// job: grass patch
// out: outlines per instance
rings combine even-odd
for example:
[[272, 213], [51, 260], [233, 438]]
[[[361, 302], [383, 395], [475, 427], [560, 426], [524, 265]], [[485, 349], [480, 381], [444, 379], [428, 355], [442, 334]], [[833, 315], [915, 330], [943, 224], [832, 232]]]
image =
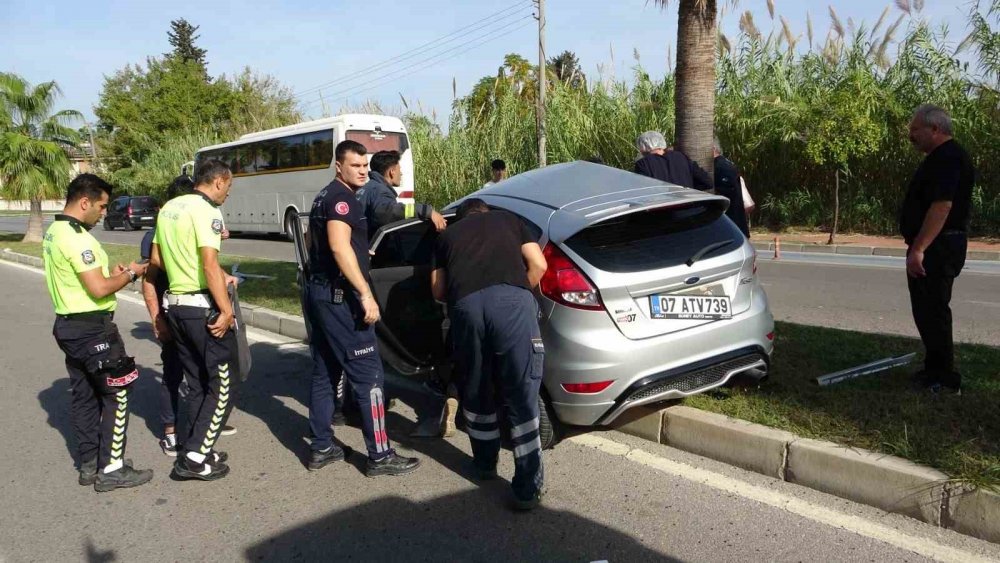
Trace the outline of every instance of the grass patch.
[[[240, 286], [239, 290], [241, 302], [260, 306], [291, 314], [301, 314], [301, 308], [296, 280], [296, 263], [227, 255], [223, 253], [220, 257], [220, 262], [228, 272], [233, 264], [239, 264], [239, 273], [273, 276], [273, 280], [250, 278]], [[111, 264], [128, 263], [139, 258], [139, 250], [137, 246], [106, 243], [102, 245], [107, 253]], [[0, 247], [9, 248], [15, 252], [38, 257], [42, 256], [41, 244], [19, 242], [23, 235], [0, 234]]]
[[994, 490], [1000, 490], [1000, 410], [996, 406], [1000, 398], [1000, 348], [978, 345], [957, 345], [957, 363], [963, 374], [963, 396], [935, 396], [911, 389], [909, 376], [917, 367], [900, 368], [821, 388], [813, 382], [814, 377], [889, 356], [896, 356], [923, 349], [918, 339], [781, 323], [777, 323], [777, 343], [769, 380], [758, 389], [732, 387], [685, 399], [686, 405], [785, 430], [804, 436], [895, 455], [940, 469], [954, 479]]

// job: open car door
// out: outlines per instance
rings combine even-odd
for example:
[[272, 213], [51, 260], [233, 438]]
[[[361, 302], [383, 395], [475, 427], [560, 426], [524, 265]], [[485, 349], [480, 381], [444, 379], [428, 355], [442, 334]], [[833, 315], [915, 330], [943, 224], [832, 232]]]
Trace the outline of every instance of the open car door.
[[[410, 376], [425, 376], [437, 370], [450, 371], [451, 361], [447, 343], [449, 326], [446, 307], [433, 299], [430, 284], [431, 262], [437, 234], [431, 223], [416, 219], [410, 219], [384, 226], [376, 234], [370, 244], [372, 252], [370, 270], [374, 292], [383, 318], [375, 325], [383, 360], [400, 374]], [[451, 221], [453, 215], [445, 218]]]

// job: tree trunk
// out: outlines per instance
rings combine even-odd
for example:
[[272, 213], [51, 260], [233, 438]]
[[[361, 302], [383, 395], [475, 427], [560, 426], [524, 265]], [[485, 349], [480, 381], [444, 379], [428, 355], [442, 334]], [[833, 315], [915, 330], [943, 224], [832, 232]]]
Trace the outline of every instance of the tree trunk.
[[835, 238], [837, 232], [839, 220], [839, 189], [840, 185], [839, 176], [839, 169], [835, 173], [834, 207], [834, 211], [833, 224], [827, 244], [830, 245], [834, 244]]
[[43, 218], [41, 204], [41, 199], [30, 199], [30, 211], [27, 229], [26, 233], [21, 242], [42, 242], [43, 229]]
[[716, 29], [716, 0], [679, 0], [678, 20], [677, 62], [675, 96], [676, 147], [707, 171], [713, 177], [713, 158], [715, 66], [717, 34]]

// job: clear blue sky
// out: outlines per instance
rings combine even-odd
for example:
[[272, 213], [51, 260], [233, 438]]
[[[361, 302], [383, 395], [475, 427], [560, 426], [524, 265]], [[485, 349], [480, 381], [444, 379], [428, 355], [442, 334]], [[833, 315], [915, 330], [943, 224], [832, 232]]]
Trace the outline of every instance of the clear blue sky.
[[[323, 2], [294, 0], [267, 3], [259, 0], [142, 2], [130, 0], [94, 0], [90, 2], [2, 0], [0, 10], [5, 29], [0, 37], [0, 71], [16, 72], [34, 83], [55, 79], [65, 92], [59, 108], [79, 109], [91, 120], [104, 77], [127, 65], [170, 51], [166, 35], [170, 20], [181, 17], [201, 27], [199, 45], [207, 50], [210, 75], [235, 74], [244, 66], [272, 75], [301, 95], [305, 115], [320, 117], [322, 108], [314, 87], [339, 80], [323, 89], [330, 112], [372, 100], [398, 112], [401, 92], [413, 109], [419, 101], [426, 113], [436, 109], [438, 121], [445, 123], [452, 99], [452, 79], [456, 81], [459, 96], [466, 94], [480, 77], [494, 74], [506, 53], [515, 52], [537, 62], [536, 26], [531, 2], [514, 0], [447, 2], [438, 0], [414, 1]], [[643, 66], [654, 76], [664, 75], [668, 53], [676, 53], [676, 0], [665, 11], [644, 0], [547, 0], [547, 54], [551, 56], [567, 49], [575, 52], [590, 79], [597, 78], [599, 64], [607, 77], [628, 78], [635, 63], [633, 52], [638, 51]], [[740, 0], [737, 11], [750, 10], [762, 32], [781, 27], [776, 17], [783, 14], [805, 44], [805, 12], [811, 13], [817, 41], [824, 37], [831, 22], [826, 2], [775, 0], [776, 18], [771, 22], [765, 0]], [[966, 1], [927, 0], [919, 17], [951, 26], [954, 44], [966, 33]], [[846, 26], [849, 17], [872, 25], [886, 6], [892, 6], [889, 20], [903, 14], [890, 0], [835, 0], [831, 3]], [[457, 31], [455, 35], [410, 58], [378, 71], [366, 73], [366, 68]], [[737, 35], [738, 11], [724, 14], [721, 27], [731, 39]], [[478, 30], [473, 23], [510, 7]]]

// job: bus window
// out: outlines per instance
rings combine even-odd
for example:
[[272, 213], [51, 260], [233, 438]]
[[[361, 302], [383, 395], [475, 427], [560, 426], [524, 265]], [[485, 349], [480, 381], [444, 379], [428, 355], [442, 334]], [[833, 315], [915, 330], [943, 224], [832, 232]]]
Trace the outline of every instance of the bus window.
[[277, 154], [278, 143], [274, 140], [267, 140], [254, 143], [256, 152], [255, 159], [255, 164], [256, 172], [268, 171], [277, 169]]
[[325, 130], [309, 133], [304, 135], [307, 154], [307, 165], [311, 167], [314, 166], [320, 166], [329, 167], [333, 159], [334, 150], [332, 130]]
[[403, 153], [409, 148], [408, 140], [405, 133], [364, 130], [348, 130], [345, 135], [345, 139], [358, 142], [365, 146], [369, 154], [386, 150], [393, 150]]
[[294, 135], [296, 136], [285, 137], [277, 140], [278, 148], [278, 159], [277, 164], [279, 169], [284, 169], [299, 168], [305, 166], [306, 162], [305, 148], [303, 143], [304, 139], [304, 135]]
[[254, 162], [255, 160], [254, 144], [246, 144], [248, 145], [239, 146], [236, 150], [238, 167], [232, 170], [234, 174], [251, 174], [255, 172]]

